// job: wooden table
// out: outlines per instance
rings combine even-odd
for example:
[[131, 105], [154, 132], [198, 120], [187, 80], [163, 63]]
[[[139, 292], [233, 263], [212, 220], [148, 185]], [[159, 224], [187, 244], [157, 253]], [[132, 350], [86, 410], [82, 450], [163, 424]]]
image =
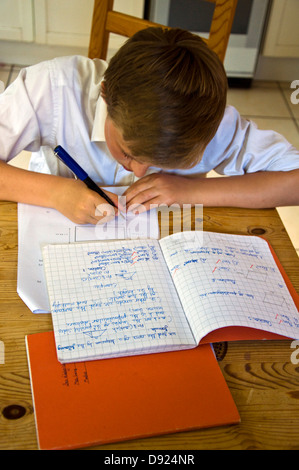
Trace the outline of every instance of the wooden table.
[[[224, 357], [219, 363], [237, 406], [241, 417], [241, 424], [137, 440], [98, 447], [103, 450], [125, 449], [129, 450], [144, 449], [169, 450], [198, 449], [299, 449], [299, 364], [291, 364], [291, 341], [232, 342], [223, 345]], [[0, 340], [5, 344], [5, 363], [0, 365], [0, 449], [37, 449], [37, 443], [33, 408], [24, 337], [28, 334], [52, 330], [51, 316], [47, 314], [34, 315], [17, 295], [17, 250], [18, 246], [17, 219], [17, 204], [2, 202], [0, 206]], [[276, 210], [250, 210], [227, 208], [206, 208], [203, 213], [203, 230], [242, 234], [261, 234], [271, 243], [292, 283], [299, 293], [299, 260]]]

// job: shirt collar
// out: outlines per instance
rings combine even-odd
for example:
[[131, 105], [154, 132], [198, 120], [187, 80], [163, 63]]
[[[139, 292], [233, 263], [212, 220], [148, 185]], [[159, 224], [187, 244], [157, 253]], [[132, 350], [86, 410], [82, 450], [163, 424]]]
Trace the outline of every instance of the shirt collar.
[[105, 122], [107, 115], [107, 106], [104, 100], [101, 96], [99, 96], [96, 107], [95, 115], [94, 120], [91, 137], [91, 141], [97, 142], [104, 142], [105, 140], [105, 134], [104, 132]]

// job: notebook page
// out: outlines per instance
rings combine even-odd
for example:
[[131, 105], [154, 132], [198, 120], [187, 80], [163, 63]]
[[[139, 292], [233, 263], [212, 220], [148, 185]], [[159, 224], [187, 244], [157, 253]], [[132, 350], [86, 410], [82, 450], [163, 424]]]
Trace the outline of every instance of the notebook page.
[[225, 326], [245, 326], [267, 331], [295, 338], [299, 336], [299, 317], [297, 309], [269, 249], [267, 242], [258, 237], [244, 236], [206, 232], [190, 232], [190, 239], [181, 236], [185, 234], [176, 234], [161, 240], [160, 244], [187, 317], [197, 341], [210, 332]]
[[62, 362], [71, 362], [99, 358], [124, 356], [192, 347], [196, 344], [186, 319], [159, 246], [156, 240], [119, 241], [48, 245], [43, 250], [44, 264], [52, 315], [58, 358]]

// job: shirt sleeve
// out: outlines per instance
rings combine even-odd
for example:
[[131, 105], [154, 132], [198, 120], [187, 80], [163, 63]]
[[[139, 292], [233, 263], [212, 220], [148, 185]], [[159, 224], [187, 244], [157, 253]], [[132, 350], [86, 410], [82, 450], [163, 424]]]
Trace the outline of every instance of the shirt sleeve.
[[211, 162], [214, 170], [220, 174], [227, 175], [238, 175], [262, 171], [289, 171], [299, 168], [299, 151], [294, 147], [281, 135], [274, 131], [258, 129], [257, 125], [252, 121], [247, 120], [241, 117], [235, 108], [228, 106], [225, 113], [224, 117], [214, 138], [207, 147], [204, 155], [202, 163], [209, 167]]
[[23, 150], [27, 150], [33, 152], [39, 150], [40, 146], [51, 140], [51, 136], [53, 125], [53, 112], [52, 93], [50, 76], [46, 62], [21, 70], [17, 78], [0, 96], [0, 158], [5, 161], [9, 161]]

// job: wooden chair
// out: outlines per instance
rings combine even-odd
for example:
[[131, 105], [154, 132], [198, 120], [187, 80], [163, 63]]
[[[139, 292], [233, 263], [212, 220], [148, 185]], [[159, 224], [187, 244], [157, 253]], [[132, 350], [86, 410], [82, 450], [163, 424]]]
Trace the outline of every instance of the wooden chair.
[[[113, 4], [114, 0], [95, 0], [90, 39], [88, 56], [91, 58], [97, 58], [106, 59], [108, 46], [109, 34], [114, 33], [124, 36], [129, 37], [133, 36], [139, 30], [152, 26], [162, 26], [168, 28], [168, 26], [161, 25], [142, 19], [121, 13], [113, 10]], [[209, 34], [209, 38], [205, 40], [210, 48], [216, 52], [223, 63], [230, 34], [236, 7], [238, 0], [204, 0], [215, 4], [213, 16]]]

